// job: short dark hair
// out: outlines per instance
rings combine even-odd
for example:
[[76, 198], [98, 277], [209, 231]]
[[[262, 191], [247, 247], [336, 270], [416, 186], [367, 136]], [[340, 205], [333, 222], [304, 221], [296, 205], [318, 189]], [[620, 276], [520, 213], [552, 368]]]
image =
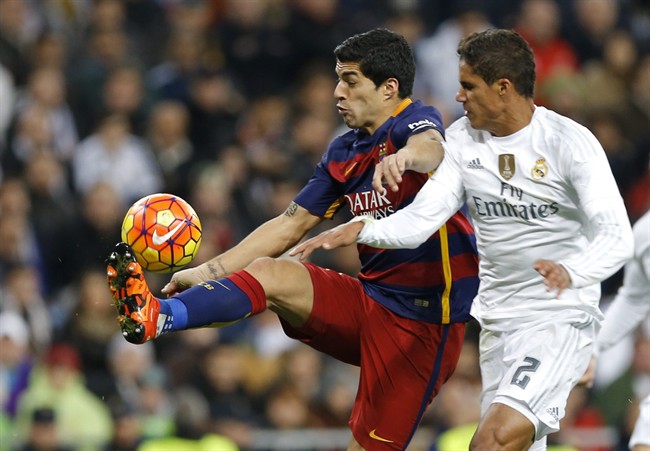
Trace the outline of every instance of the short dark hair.
[[399, 83], [399, 98], [406, 98], [412, 94], [415, 72], [415, 62], [412, 49], [404, 37], [385, 28], [378, 28], [356, 35], [347, 39], [335, 48], [334, 53], [339, 62], [357, 62], [363, 75], [372, 80], [377, 87], [389, 78], [396, 78]]
[[516, 31], [504, 29], [490, 29], [485, 31], [471, 34], [460, 41], [457, 50], [460, 59], [470, 66], [474, 72], [488, 84], [492, 84], [501, 78], [507, 78], [513, 83], [517, 92], [525, 97], [533, 98], [534, 94], [536, 74], [534, 55], [528, 43]]

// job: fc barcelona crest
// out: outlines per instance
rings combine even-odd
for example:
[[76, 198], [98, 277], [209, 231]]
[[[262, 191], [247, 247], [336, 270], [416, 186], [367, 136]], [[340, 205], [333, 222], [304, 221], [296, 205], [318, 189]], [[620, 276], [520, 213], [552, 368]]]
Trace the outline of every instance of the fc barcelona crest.
[[387, 146], [386, 142], [381, 142], [383, 143], [379, 143], [378, 158], [380, 162], [386, 155], [387, 153]]
[[515, 156], [512, 154], [501, 154], [499, 156], [498, 163], [500, 175], [506, 180], [510, 180], [514, 176], [515, 172]]

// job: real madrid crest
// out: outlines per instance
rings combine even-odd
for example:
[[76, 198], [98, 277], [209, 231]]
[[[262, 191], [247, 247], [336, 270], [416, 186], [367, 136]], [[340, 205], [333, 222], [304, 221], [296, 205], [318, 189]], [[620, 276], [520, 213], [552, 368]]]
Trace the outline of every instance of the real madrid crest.
[[500, 175], [506, 180], [510, 180], [514, 176], [515, 172], [515, 156], [512, 154], [500, 154], [499, 156], [498, 163]]
[[531, 171], [531, 175], [534, 180], [539, 180], [546, 176], [548, 172], [548, 167], [544, 158], [541, 158], [536, 160], [535, 164]]

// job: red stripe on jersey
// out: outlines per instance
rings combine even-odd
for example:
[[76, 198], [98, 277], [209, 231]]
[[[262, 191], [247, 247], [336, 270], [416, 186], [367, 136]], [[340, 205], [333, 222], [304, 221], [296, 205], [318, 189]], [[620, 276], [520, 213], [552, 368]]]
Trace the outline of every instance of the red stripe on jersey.
[[[355, 155], [352, 159], [344, 161], [331, 161], [328, 165], [328, 171], [333, 178], [339, 182], [343, 182], [366, 172], [372, 165], [373, 168], [377, 161], [372, 158], [368, 158], [368, 154], [360, 153]], [[372, 153], [376, 150], [373, 148]]]
[[[445, 283], [442, 265], [442, 261], [426, 262], [402, 263], [397, 265], [383, 271], [367, 271], [359, 276], [360, 280], [376, 281], [380, 283], [406, 287], [414, 287], [414, 281], [418, 280], [422, 281], [421, 286], [437, 286], [444, 287]], [[468, 253], [463, 253], [450, 258], [452, 280], [458, 280], [467, 277], [476, 277], [476, 256]]]
[[464, 213], [459, 211], [450, 218], [447, 222], [448, 233], [459, 233], [467, 235], [471, 235], [474, 234], [474, 229], [471, 223]]

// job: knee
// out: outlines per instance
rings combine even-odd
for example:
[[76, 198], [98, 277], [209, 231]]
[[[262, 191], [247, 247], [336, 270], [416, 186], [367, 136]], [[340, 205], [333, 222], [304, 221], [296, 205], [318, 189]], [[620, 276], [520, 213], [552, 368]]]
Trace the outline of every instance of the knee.
[[261, 274], [265, 274], [272, 273], [277, 265], [275, 259], [271, 257], [258, 257], [249, 264], [244, 270], [248, 272], [253, 276], [257, 276]]
[[258, 257], [244, 269], [255, 278], [268, 290], [272, 291], [278, 289], [287, 284], [287, 280], [292, 280], [291, 277], [295, 278], [298, 266], [303, 267], [292, 260], [282, 259], [278, 259], [270, 257]]

